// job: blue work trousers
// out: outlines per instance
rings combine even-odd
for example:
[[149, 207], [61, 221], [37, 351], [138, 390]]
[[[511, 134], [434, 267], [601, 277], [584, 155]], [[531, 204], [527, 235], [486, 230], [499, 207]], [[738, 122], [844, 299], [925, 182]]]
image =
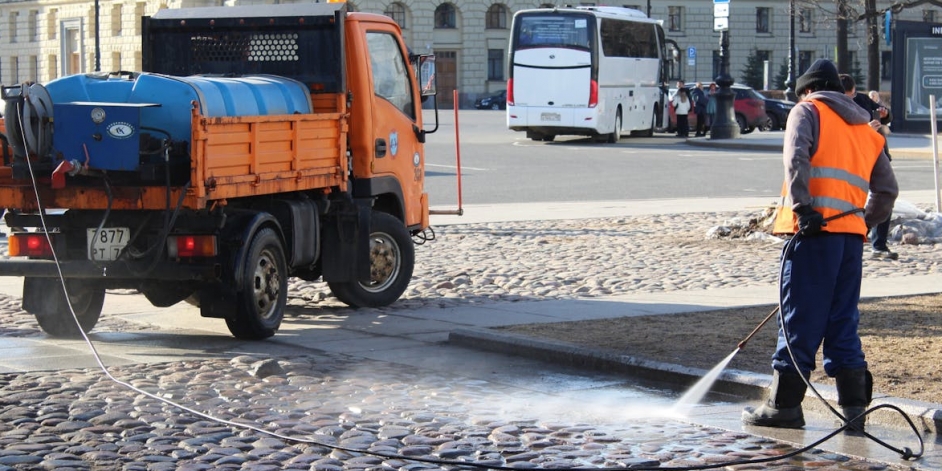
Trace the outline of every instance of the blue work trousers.
[[787, 349], [784, 332], [780, 320], [777, 349], [773, 357], [773, 368], [782, 372], [800, 372], [807, 376], [815, 369], [815, 354], [823, 342], [823, 366], [828, 376], [834, 377], [840, 370], [863, 368], [867, 366], [858, 333], [859, 313], [858, 306], [862, 273], [863, 236], [850, 234], [833, 234], [824, 232], [810, 237], [798, 236], [793, 241], [793, 250], [784, 249], [781, 267], [780, 295], [783, 318], [795, 361], [791, 358]]

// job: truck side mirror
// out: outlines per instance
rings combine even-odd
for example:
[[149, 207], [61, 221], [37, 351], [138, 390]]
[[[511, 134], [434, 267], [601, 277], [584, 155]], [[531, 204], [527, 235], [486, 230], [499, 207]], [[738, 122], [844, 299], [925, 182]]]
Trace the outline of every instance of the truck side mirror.
[[424, 98], [428, 96], [433, 96], [437, 94], [435, 68], [435, 55], [416, 55], [411, 57], [417, 78], [416, 78], [419, 85], [420, 95]]

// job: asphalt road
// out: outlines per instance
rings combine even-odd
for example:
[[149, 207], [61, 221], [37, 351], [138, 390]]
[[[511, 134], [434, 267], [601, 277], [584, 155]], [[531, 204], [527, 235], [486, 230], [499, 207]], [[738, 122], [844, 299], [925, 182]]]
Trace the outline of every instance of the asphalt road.
[[[460, 132], [456, 137], [454, 111], [439, 111], [439, 130], [428, 136], [426, 147], [426, 186], [432, 207], [453, 207], [457, 200], [456, 141], [460, 143], [463, 199], [464, 204], [528, 203], [538, 202], [636, 200], [671, 198], [768, 197], [772, 200], [778, 197], [783, 177], [780, 152], [704, 148], [691, 146], [671, 134], [657, 134], [650, 138], [625, 137], [617, 144], [594, 143], [590, 139], [563, 135], [553, 142], [537, 142], [527, 139], [524, 133], [511, 131], [506, 128], [504, 111], [478, 110], [461, 110], [457, 116]], [[902, 190], [931, 190], [934, 186], [931, 160], [897, 160], [893, 163]], [[434, 127], [434, 114], [426, 111], [426, 129]]]

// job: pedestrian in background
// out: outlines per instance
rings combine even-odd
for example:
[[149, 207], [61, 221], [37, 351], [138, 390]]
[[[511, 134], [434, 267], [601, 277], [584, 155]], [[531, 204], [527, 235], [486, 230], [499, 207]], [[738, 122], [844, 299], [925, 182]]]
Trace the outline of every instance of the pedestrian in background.
[[[870, 126], [886, 138], [889, 134], [889, 124], [893, 118], [889, 109], [879, 103], [879, 93], [876, 94], [877, 101], [869, 95], [857, 92], [855, 80], [849, 75], [841, 74], [841, 82], [845, 89], [845, 93], [853, 99], [855, 103], [871, 114]], [[895, 260], [900, 256], [888, 248], [888, 236], [892, 212], [887, 219], [873, 227], [871, 241], [871, 258]], [[888, 149], [888, 145], [885, 140], [884, 151], [891, 160], [891, 156]]]
[[689, 126], [688, 115], [692, 108], [691, 100], [689, 100], [686, 88], [678, 88], [672, 101], [672, 105], [675, 111], [677, 132], [677, 137], [689, 137]]
[[706, 111], [708, 121], [707, 125], [708, 129], [712, 128], [713, 123], [715, 122], [716, 108], [717, 99], [716, 98], [717, 88], [715, 83], [711, 83], [709, 87], [708, 100]]
[[891, 210], [898, 193], [898, 186], [889, 160], [883, 151], [883, 138], [868, 125], [872, 117], [846, 96], [833, 62], [821, 59], [814, 62], [796, 82], [796, 91], [801, 100], [789, 114], [784, 138], [783, 157], [785, 176], [774, 232], [792, 236], [782, 253], [779, 284], [781, 316], [776, 349], [772, 357], [773, 377], [767, 400], [758, 407], [747, 407], [741, 412], [744, 424], [788, 428], [802, 428], [805, 423], [801, 405], [807, 388], [807, 379], [815, 368], [816, 351], [823, 345], [823, 367], [828, 376], [835, 378], [841, 412], [853, 430], [863, 431], [865, 423], [864, 413], [871, 400], [873, 383], [858, 333], [863, 244], [868, 228], [884, 220]]
[[696, 82], [694, 87], [691, 91], [691, 99], [696, 117], [696, 128], [695, 137], [706, 136], [707, 116], [707, 107], [709, 100], [701, 82]]

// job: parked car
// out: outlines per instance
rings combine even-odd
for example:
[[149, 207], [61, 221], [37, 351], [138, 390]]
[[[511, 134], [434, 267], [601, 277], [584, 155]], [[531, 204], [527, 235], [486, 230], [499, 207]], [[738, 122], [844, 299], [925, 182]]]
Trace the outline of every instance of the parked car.
[[796, 106], [794, 102], [782, 100], [765, 98], [765, 107], [768, 120], [765, 126], [761, 127], [761, 130], [784, 130], [790, 110]]
[[[733, 84], [731, 88], [734, 94], [734, 107], [735, 119], [740, 128], [741, 134], [748, 134], [766, 123], [768, 119], [765, 107], [765, 98], [760, 94], [750, 87], [739, 84]], [[673, 107], [669, 107], [669, 120], [667, 132], [676, 132], [676, 119]], [[691, 133], [696, 129], [696, 115], [692, 112], [687, 116]], [[703, 88], [706, 92], [709, 88], [709, 83], [704, 83]], [[686, 84], [688, 91], [693, 88], [693, 84]], [[671, 90], [670, 97], [674, 96]]]
[[475, 101], [475, 108], [480, 109], [485, 109], [500, 110], [506, 108], [506, 90], [503, 90], [494, 94], [480, 98]]

